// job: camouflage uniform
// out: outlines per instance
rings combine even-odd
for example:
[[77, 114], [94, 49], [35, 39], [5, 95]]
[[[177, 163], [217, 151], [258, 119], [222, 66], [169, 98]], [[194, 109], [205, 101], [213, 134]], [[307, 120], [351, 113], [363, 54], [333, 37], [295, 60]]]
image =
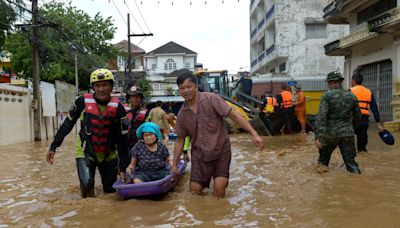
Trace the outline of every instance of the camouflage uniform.
[[361, 114], [357, 99], [352, 93], [341, 88], [337, 87], [329, 90], [322, 95], [319, 111], [316, 120], [315, 139], [320, 141], [321, 147], [319, 150], [320, 157], [319, 155], [318, 163], [328, 167], [331, 155], [335, 148], [339, 145], [342, 156], [348, 171], [355, 173], [361, 173], [358, 165], [355, 160], [356, 152], [354, 142], [354, 130], [353, 121], [359, 118]]

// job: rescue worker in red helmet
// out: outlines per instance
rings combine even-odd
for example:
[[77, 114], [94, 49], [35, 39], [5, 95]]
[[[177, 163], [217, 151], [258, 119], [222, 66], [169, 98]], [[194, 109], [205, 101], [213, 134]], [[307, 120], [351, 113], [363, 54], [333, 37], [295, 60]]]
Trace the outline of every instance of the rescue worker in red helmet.
[[116, 180], [119, 171], [124, 173], [129, 163], [128, 156], [128, 142], [127, 137], [129, 124], [124, 106], [116, 99], [111, 97], [111, 93], [114, 85], [114, 78], [112, 72], [107, 69], [97, 69], [90, 74], [90, 83], [95, 93], [87, 93], [77, 98], [70, 110], [67, 117], [57, 133], [53, 141], [47, 154], [47, 163], [53, 164], [56, 150], [62, 143], [64, 139], [70, 132], [79, 118], [81, 121], [81, 128], [76, 145], [76, 159], [78, 175], [80, 182], [81, 195], [83, 198], [90, 197], [94, 197], [94, 181], [96, 168], [98, 168], [101, 178], [103, 188], [103, 192], [108, 193], [116, 192], [112, 185]]
[[131, 86], [127, 92], [127, 93], [126, 97], [128, 101], [128, 106], [125, 106], [127, 112], [127, 116], [129, 120], [129, 135], [128, 133], [129, 148], [132, 148], [138, 141], [138, 139], [136, 135], [136, 132], [140, 125], [146, 122], [147, 116], [148, 118], [149, 113], [148, 109], [144, 107], [142, 107], [144, 96], [143, 92], [136, 86]]

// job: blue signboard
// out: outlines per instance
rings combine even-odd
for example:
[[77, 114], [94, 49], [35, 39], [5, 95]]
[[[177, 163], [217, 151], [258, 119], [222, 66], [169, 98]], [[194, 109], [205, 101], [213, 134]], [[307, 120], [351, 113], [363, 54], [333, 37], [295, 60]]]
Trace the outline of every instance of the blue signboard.
[[297, 81], [288, 81], [288, 86], [296, 86], [297, 85]]

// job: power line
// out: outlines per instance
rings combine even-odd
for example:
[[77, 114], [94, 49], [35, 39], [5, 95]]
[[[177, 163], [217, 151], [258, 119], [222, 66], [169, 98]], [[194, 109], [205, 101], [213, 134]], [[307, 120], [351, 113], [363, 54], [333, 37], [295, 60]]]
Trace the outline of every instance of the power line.
[[118, 12], [121, 17], [122, 21], [123, 20], [126, 25], [127, 25], [127, 23], [125, 19], [117, 6], [114, 1], [115, 0], [111, 0]]
[[138, 26], [143, 33], [144, 33], [144, 31], [137, 20], [132, 12], [129, 7], [127, 3], [125, 2], [127, 1], [124, 1], [125, 5], [126, 5], [128, 10], [132, 16]]
[[151, 32], [148, 26], [146, 21], [143, 16], [139, 7], [136, 1], [137, 0], [134, 0], [134, 2], [142, 18], [142, 19], [144, 22], [149, 32], [150, 34]]

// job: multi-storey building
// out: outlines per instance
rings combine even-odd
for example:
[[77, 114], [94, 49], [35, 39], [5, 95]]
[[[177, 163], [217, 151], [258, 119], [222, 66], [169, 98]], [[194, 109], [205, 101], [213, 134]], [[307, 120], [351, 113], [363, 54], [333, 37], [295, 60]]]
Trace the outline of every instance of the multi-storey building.
[[[250, 46], [251, 72], [252, 76], [259, 75], [253, 79], [257, 84], [259, 80], [279, 82], [296, 81], [301, 83], [304, 88], [308, 90], [322, 90], [326, 88], [324, 80], [328, 71], [335, 70], [342, 71], [344, 58], [342, 57], [333, 57], [325, 56], [323, 46], [329, 41], [344, 35], [348, 33], [348, 26], [340, 25], [328, 25], [324, 22], [322, 10], [326, 4], [326, 0], [251, 0], [250, 7]], [[262, 94], [266, 91], [259, 89]]]
[[145, 60], [145, 67], [147, 78], [151, 83], [153, 90], [153, 96], [168, 95], [174, 94], [177, 89], [176, 80], [177, 74], [175, 73], [184, 70], [188, 70], [193, 71], [197, 60], [197, 53], [191, 50], [176, 43], [172, 41], [154, 50], [149, 52], [144, 56]]
[[400, 86], [399, 82], [400, 72], [400, 67], [399, 63], [400, 55], [400, 0], [329, 0], [323, 11], [325, 22], [332, 24], [350, 24], [350, 34], [325, 45], [325, 53], [329, 56], [345, 56], [344, 73], [346, 84], [349, 85], [354, 70], [359, 70], [364, 77], [364, 85], [372, 90], [379, 106], [381, 113], [381, 118], [385, 121], [400, 118]]
[[116, 91], [121, 91], [131, 84], [135, 80], [139, 80], [145, 77], [144, 64], [144, 59], [145, 51], [141, 48], [131, 43], [131, 65], [130, 63], [131, 72], [129, 76], [128, 61], [128, 40], [123, 40], [113, 45], [116, 48], [121, 51], [117, 58], [112, 60], [109, 64], [109, 68], [113, 73], [115, 77], [116, 83]]

